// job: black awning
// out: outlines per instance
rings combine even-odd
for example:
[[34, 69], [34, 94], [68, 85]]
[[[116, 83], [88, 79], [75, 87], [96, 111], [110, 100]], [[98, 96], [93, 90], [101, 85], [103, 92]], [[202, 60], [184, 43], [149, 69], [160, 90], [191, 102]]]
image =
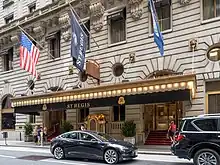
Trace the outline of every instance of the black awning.
[[[157, 103], [161, 103], [179, 101], [191, 101], [191, 96], [189, 88], [184, 90], [169, 91], [163, 92], [158, 92], [142, 94], [121, 96], [124, 98], [124, 103], [125, 105], [144, 104]], [[60, 111], [68, 109], [76, 109], [94, 107], [102, 107], [119, 105], [119, 100], [120, 96], [116, 96], [118, 97], [110, 97], [102, 98], [87, 100], [74, 101], [70, 102], [60, 103], [46, 104], [46, 109], [44, 109], [44, 110], [51, 111]], [[41, 112], [43, 110], [43, 106], [42, 104], [40, 105], [27, 106], [19, 107], [15, 107], [15, 113], [28, 114], [32, 114]]]

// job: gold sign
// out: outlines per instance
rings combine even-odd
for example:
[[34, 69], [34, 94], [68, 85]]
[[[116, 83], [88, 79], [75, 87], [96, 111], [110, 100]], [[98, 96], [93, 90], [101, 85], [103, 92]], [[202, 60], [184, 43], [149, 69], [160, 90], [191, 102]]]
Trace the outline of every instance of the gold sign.
[[125, 104], [125, 100], [124, 97], [119, 97], [118, 102], [119, 105], [121, 105]]
[[47, 109], [47, 105], [45, 103], [42, 108], [42, 110], [46, 111]]
[[90, 103], [77, 103], [73, 104], [67, 104], [67, 109], [71, 109], [80, 108], [89, 108], [90, 107]]

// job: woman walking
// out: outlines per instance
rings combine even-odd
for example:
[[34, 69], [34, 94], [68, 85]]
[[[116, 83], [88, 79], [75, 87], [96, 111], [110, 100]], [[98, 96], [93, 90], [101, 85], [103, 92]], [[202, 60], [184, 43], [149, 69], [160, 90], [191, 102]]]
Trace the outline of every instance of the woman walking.
[[168, 136], [170, 139], [172, 143], [174, 140], [174, 134], [176, 131], [176, 123], [175, 125], [174, 121], [171, 121], [168, 131]]

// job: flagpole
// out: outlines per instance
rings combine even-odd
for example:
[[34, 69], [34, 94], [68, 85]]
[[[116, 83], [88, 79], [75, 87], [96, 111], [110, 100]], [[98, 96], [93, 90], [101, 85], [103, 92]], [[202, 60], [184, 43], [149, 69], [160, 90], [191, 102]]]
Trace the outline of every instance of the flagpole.
[[96, 42], [94, 38], [90, 32], [84, 24], [82, 20], [81, 22], [81, 19], [71, 4], [70, 1], [68, 2], [71, 9], [72, 14], [77, 16], [80, 21], [81, 23], [82, 21], [82, 24], [86, 30], [90, 35], [93, 40], [98, 48], [99, 48], [99, 46], [97, 42]]
[[[30, 35], [21, 27], [18, 25], [18, 28], [22, 31], [30, 38], [34, 41], [44, 50], [46, 49], [37, 41]], [[48, 50], [47, 52], [50, 56], [50, 57], [54, 58], [50, 52]]]

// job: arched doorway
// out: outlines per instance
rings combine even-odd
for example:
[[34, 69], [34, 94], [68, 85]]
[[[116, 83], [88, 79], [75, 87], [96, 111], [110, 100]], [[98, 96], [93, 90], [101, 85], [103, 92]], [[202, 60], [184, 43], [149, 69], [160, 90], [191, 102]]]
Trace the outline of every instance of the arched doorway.
[[16, 117], [16, 116], [12, 107], [11, 106], [11, 99], [13, 96], [9, 94], [8, 94], [4, 96], [3, 97], [1, 103], [1, 108], [2, 106], [1, 113], [1, 130], [13, 130], [15, 129]]
[[[147, 104], [145, 105], [144, 114], [144, 123], [145, 130], [153, 130], [160, 131], [164, 130], [164, 131], [168, 129], [169, 125], [170, 122], [173, 121], [177, 124], [177, 128], [179, 124], [179, 121], [182, 117], [182, 102], [180, 101], [173, 101], [175, 102], [170, 102], [151, 104]], [[171, 75], [172, 76], [182, 75], [182, 73], [178, 73], [171, 70], [158, 70], [160, 71], [156, 71], [150, 74], [145, 78], [150, 79], [157, 79], [163, 77], [167, 77], [168, 79]]]

